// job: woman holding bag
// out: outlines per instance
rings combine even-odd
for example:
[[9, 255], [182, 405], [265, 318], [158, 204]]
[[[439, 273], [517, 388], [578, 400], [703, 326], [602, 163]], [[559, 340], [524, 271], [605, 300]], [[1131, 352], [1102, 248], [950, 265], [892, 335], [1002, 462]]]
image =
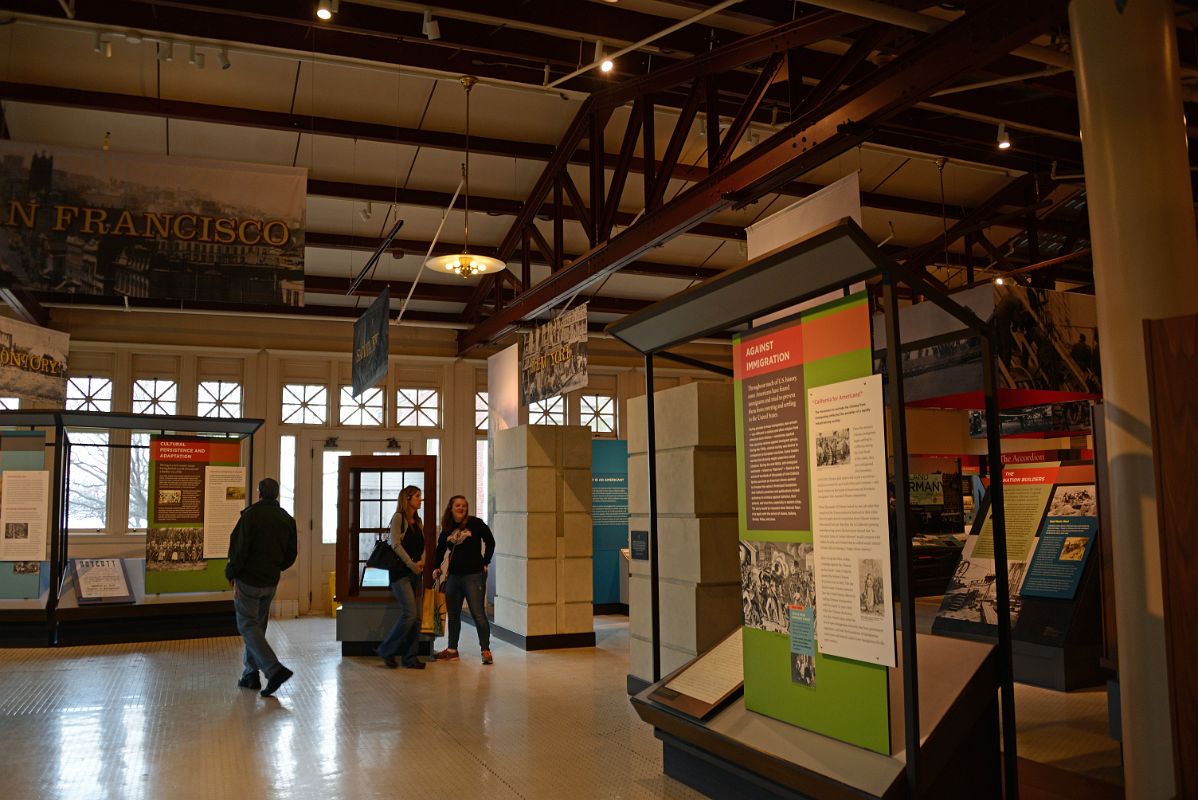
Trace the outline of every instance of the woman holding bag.
[[400, 617], [377, 651], [385, 666], [393, 669], [399, 666], [396, 656], [400, 657], [405, 668], [424, 669], [425, 665], [416, 656], [420, 615], [419, 596], [424, 565], [425, 540], [419, 512], [422, 501], [422, 491], [414, 486], [407, 486], [400, 493], [396, 512], [390, 521], [390, 544], [399, 559], [398, 564], [389, 570], [390, 588], [400, 608]]
[[[435, 562], [439, 565], [434, 574], [434, 580], [441, 578], [444, 570], [448, 622], [448, 647], [435, 655], [438, 660], [455, 660], [459, 658], [458, 645], [460, 635], [462, 602], [466, 601], [478, 634], [483, 665], [493, 664], [493, 660], [489, 645], [490, 632], [485, 610], [486, 576], [495, 547], [494, 537], [488, 526], [481, 519], [469, 515], [468, 501], [464, 496], [456, 495], [450, 499], [443, 516]], [[448, 554], [448, 568], [443, 566], [443, 560]]]

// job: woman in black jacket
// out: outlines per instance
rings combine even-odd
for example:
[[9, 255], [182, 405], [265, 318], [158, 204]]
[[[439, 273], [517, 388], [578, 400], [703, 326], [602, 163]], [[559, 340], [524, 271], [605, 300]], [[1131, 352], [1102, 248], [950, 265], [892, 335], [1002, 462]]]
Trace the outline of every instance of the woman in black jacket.
[[400, 617], [378, 649], [378, 654], [389, 669], [398, 667], [396, 656], [400, 657], [405, 668], [424, 669], [426, 665], [417, 658], [420, 608], [419, 600], [424, 563], [425, 541], [419, 511], [422, 501], [422, 491], [414, 486], [408, 486], [401, 491], [396, 511], [391, 520], [390, 543], [400, 560], [399, 565], [389, 570], [390, 588], [400, 608]]
[[461, 611], [464, 598], [474, 621], [479, 640], [483, 665], [494, 662], [489, 646], [490, 631], [485, 609], [486, 576], [495, 548], [495, 542], [491, 530], [481, 519], [469, 515], [468, 501], [464, 496], [458, 495], [450, 499], [443, 516], [435, 559], [434, 580], [440, 579], [446, 553], [450, 553], [445, 589], [449, 627], [447, 648], [436, 654], [438, 660], [455, 660], [459, 658], [458, 647], [461, 625]]

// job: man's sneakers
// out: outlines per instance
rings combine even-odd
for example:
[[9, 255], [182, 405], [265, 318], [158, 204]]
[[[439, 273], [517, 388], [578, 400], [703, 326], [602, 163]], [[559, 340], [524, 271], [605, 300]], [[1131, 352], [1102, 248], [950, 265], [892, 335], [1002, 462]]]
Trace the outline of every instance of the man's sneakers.
[[447, 648], [441, 651], [440, 651], [435, 654], [435, 659], [439, 661], [446, 661], [457, 660], [460, 658], [459, 653], [456, 649], [451, 649]]
[[256, 671], [250, 674], [244, 675], [238, 680], [238, 687], [246, 689], [257, 690], [261, 689], [261, 684], [258, 671]]
[[413, 661], [405, 663], [404, 667], [408, 669], [415, 669], [422, 670], [426, 668], [426, 664], [422, 661], [418, 660], [413, 660]]
[[385, 667], [392, 669], [396, 669], [399, 665], [395, 658], [391, 656], [382, 656], [382, 661]]
[[269, 676], [267, 682], [266, 686], [260, 693], [261, 696], [266, 697], [271, 696], [276, 691], [293, 676], [293, 672], [280, 664], [279, 668], [273, 676]]
[[481, 651], [482, 661], [483, 665], [489, 665], [493, 664], [493, 659], [491, 651], [489, 649], [485, 649]]

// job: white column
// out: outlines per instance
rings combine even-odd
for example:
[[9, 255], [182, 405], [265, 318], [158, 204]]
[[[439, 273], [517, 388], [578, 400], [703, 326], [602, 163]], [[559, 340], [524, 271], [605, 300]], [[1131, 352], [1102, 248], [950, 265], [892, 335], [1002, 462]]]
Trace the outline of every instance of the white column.
[[1073, 0], [1069, 13], [1074, 50], [1093, 255], [1104, 397], [1106, 402], [1111, 517], [1115, 567], [1116, 611], [1126, 789], [1127, 798], [1172, 798], [1174, 785], [1159, 541], [1142, 321], [1198, 312], [1198, 255], [1180, 81], [1173, 3], [1168, 0], [1130, 0], [1121, 14], [1112, 0]]

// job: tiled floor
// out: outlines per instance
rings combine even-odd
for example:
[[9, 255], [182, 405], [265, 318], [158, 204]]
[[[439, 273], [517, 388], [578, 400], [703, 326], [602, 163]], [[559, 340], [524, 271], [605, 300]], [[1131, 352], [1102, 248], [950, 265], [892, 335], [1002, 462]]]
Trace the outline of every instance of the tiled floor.
[[[4, 752], [0, 797], [52, 799], [329, 798], [402, 798], [441, 792], [455, 798], [694, 798], [698, 795], [661, 774], [661, 745], [632, 711], [624, 690], [628, 666], [626, 618], [597, 617], [598, 648], [528, 653], [496, 641], [494, 667], [481, 666], [472, 628], [463, 630], [463, 660], [422, 670], [385, 670], [375, 658], [341, 658], [329, 618], [272, 621], [269, 637], [296, 677], [272, 700], [234, 686], [240, 671], [240, 640], [235, 638], [55, 649], [0, 650], [0, 752]], [[1105, 736], [1105, 695], [1099, 692], [1063, 694], [1019, 686], [1020, 755], [1111, 780], [1118, 772], [1118, 747]]]
[[228, 638], [60, 649], [0, 650], [0, 752], [4, 752], [0, 796], [7, 798], [132, 799], [249, 798], [400, 798], [443, 795], [455, 798], [692, 798], [698, 795], [662, 775], [661, 746], [631, 709], [625, 692], [628, 629], [622, 618], [597, 618], [598, 648], [528, 653], [496, 641], [494, 667], [482, 666], [470, 627], [463, 632], [463, 660], [422, 670], [386, 670], [376, 658], [341, 658], [330, 619], [311, 618], [271, 623], [269, 635], [281, 658], [297, 675], [271, 700], [234, 686], [240, 671], [240, 639]]

